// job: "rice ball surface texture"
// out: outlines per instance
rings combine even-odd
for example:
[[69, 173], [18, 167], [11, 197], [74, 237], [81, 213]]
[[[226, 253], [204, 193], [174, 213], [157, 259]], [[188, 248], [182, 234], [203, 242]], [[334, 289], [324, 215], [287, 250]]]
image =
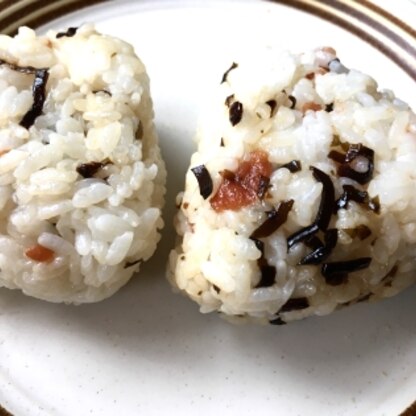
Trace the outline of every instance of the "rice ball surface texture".
[[179, 212], [176, 219], [176, 229], [182, 240], [170, 256], [169, 278], [175, 286], [199, 304], [201, 312], [217, 311], [232, 317], [263, 323], [280, 324], [314, 315], [325, 315], [350, 304], [392, 296], [414, 283], [416, 278], [416, 116], [405, 103], [395, 98], [391, 91], [381, 91], [371, 77], [343, 65], [332, 48], [322, 48], [298, 55], [267, 50], [253, 57], [233, 63], [225, 73], [197, 134], [198, 150], [193, 154], [186, 178], [185, 191], [178, 196]]
[[91, 24], [37, 37], [33, 30], [23, 26], [13, 38], [1, 34], [0, 42], [0, 286], [21, 290], [28, 295], [54, 302], [81, 303], [98, 301], [111, 295], [129, 280], [138, 269], [141, 261], [147, 260], [155, 250], [163, 223], [161, 218], [166, 176], [153, 123], [153, 112], [149, 89], [149, 80], [144, 66], [130, 45], [118, 39], [97, 33]]

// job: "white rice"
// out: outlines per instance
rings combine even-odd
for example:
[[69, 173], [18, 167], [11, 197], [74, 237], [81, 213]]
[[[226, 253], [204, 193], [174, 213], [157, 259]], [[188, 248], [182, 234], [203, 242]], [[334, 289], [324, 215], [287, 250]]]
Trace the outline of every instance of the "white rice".
[[[268, 50], [238, 61], [225, 76], [206, 112], [197, 135], [198, 150], [192, 155], [190, 167], [205, 166], [213, 183], [212, 192], [203, 199], [196, 177], [191, 170], [187, 171], [185, 189], [177, 198], [180, 207], [175, 223], [181, 241], [170, 256], [169, 278], [172, 284], [199, 304], [201, 312], [217, 311], [232, 317], [243, 317], [257, 322], [281, 324], [308, 316], [329, 314], [336, 309], [359, 301], [374, 300], [395, 295], [416, 281], [416, 183], [414, 169], [416, 162], [416, 117], [406, 104], [395, 98], [391, 91], [379, 91], [375, 80], [361, 72], [344, 68], [332, 48], [322, 48], [299, 55]], [[337, 243], [328, 256], [317, 264], [299, 265], [300, 260], [313, 251], [303, 240], [288, 249], [288, 237], [315, 222], [323, 191], [323, 184], [313, 176], [312, 166], [327, 175], [335, 188], [335, 201], [342, 196], [343, 186], [351, 185], [358, 191], [367, 192], [366, 203], [350, 201], [347, 206], [332, 212], [329, 225], [314, 235], [323, 242], [326, 229], [336, 229]], [[269, 185], [265, 196], [237, 209], [214, 210], [212, 202], [225, 182], [222, 176], [225, 170], [233, 172], [255, 151], [264, 151], [272, 168]], [[350, 146], [359, 143], [374, 151], [374, 171], [369, 180], [361, 184], [336, 172], [341, 164], [328, 156], [334, 149], [344, 156]], [[267, 219], [267, 212], [278, 209], [280, 203], [291, 200], [293, 204], [286, 221], [270, 235], [256, 239], [249, 237]], [[323, 277], [323, 264], [331, 264], [340, 272], [340, 262], [348, 262], [360, 258], [365, 264], [362, 269], [345, 273], [340, 280]], [[360, 154], [349, 166], [361, 175], [369, 170], [369, 159]], [[275, 269], [274, 280], [266, 284], [261, 280], [264, 263]], [[237, 102], [243, 107], [241, 120], [233, 125], [232, 105]], [[302, 169], [293, 173], [282, 166], [293, 160], [301, 161]], [[371, 235], [357, 235], [357, 229]], [[381, 208], [376, 212], [377, 197]], [[368, 201], [374, 201], [370, 210]], [[264, 246], [263, 256], [259, 244]]]
[[[148, 77], [144, 66], [130, 45], [118, 39], [97, 33], [92, 25], [84, 25], [72, 36], [62, 36], [51, 30], [46, 36], [37, 36], [33, 30], [22, 26], [14, 38], [2, 35], [0, 41], [0, 79], [0, 203], [2, 220], [0, 228], [0, 285], [12, 289], [20, 289], [26, 294], [50, 301], [74, 303], [95, 302], [110, 296], [130, 279], [142, 261], [149, 259], [155, 250], [163, 223], [161, 216], [166, 175], [153, 123], [153, 112]], [[46, 98], [41, 113], [28, 128], [21, 125], [23, 118], [35, 102], [32, 90], [35, 74], [19, 72], [13, 65], [21, 67], [47, 68], [49, 75], [46, 86]], [[52, 253], [45, 261], [32, 254], [32, 248], [50, 249]], [[93, 162], [101, 163], [91, 175], [83, 173], [79, 166]]]

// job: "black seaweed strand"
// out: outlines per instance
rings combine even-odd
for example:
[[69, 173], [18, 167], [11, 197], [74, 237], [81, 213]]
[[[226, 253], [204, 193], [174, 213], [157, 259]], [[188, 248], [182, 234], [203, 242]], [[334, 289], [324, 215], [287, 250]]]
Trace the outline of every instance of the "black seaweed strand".
[[327, 284], [333, 286], [340, 285], [347, 282], [349, 273], [355, 272], [363, 269], [368, 268], [371, 262], [371, 257], [364, 257], [347, 261], [343, 261], [326, 263], [322, 264], [321, 273], [325, 279]]
[[100, 169], [103, 167], [103, 163], [99, 162], [91, 162], [87, 163], [84, 163], [77, 166], [76, 170], [79, 174], [85, 178], [89, 178], [94, 177], [94, 176], [98, 171]]
[[211, 194], [213, 190], [213, 184], [212, 179], [208, 171], [205, 166], [206, 165], [200, 165], [193, 168], [191, 168], [191, 170], [197, 179], [200, 191], [200, 195], [205, 199], [207, 199]]
[[312, 236], [318, 232], [319, 228], [317, 224], [313, 223], [313, 224], [303, 228], [289, 236], [287, 239], [287, 244], [288, 250], [296, 244], [305, 240]]
[[296, 244], [309, 238], [315, 234], [320, 230], [325, 232], [328, 228], [335, 204], [335, 191], [334, 186], [329, 176], [325, 173], [317, 168], [311, 166], [310, 168], [312, 171], [314, 178], [323, 185], [320, 203], [315, 220], [312, 224], [299, 230], [288, 237], [287, 242], [288, 250]]
[[267, 213], [267, 219], [251, 234], [250, 238], [254, 239], [265, 238], [273, 234], [281, 226], [287, 221], [288, 215], [292, 208], [295, 200], [287, 200], [289, 201], [284, 201], [279, 204], [278, 208]]
[[290, 109], [294, 109], [296, 105], [297, 101], [295, 97], [293, 95], [289, 95], [288, 98], [290, 101], [291, 102]]
[[310, 253], [303, 258], [299, 263], [299, 265], [316, 265], [320, 264], [329, 257], [336, 245], [338, 233], [337, 229], [330, 229], [325, 232], [324, 239], [326, 245], [321, 245], [317, 247]]
[[57, 33], [56, 38], [58, 39], [64, 37], [73, 37], [76, 33], [78, 28], [76, 27], [70, 27], [65, 31], [67, 32], [61, 32]]
[[40, 69], [35, 68], [31, 66], [24, 66], [24, 67], [13, 64], [0, 59], [0, 65], [8, 66], [7, 67], [11, 70], [26, 74], [36, 74], [36, 72]]
[[288, 169], [291, 173], [295, 173], [301, 170], [302, 168], [301, 162], [298, 160], [293, 160], [279, 167], [278, 169], [283, 168], [284, 168]]
[[[362, 185], [367, 184], [373, 178], [374, 166], [374, 151], [360, 143], [356, 144], [350, 144], [345, 155], [339, 152], [332, 150], [328, 155], [328, 157], [340, 164], [337, 169], [337, 174], [341, 177], [347, 177], [357, 182]], [[355, 160], [358, 157], [364, 157], [368, 162], [368, 169], [364, 172], [358, 172], [351, 166], [351, 162]]]
[[276, 318], [271, 320], [268, 322], [272, 325], [285, 325], [288, 323], [286, 322], [279, 317]]
[[20, 123], [21, 126], [28, 129], [33, 125], [37, 117], [42, 114], [43, 108], [44, 103], [46, 99], [46, 86], [49, 75], [48, 69], [38, 69], [35, 73], [35, 77], [34, 82], [32, 88], [32, 93], [34, 102], [31, 108], [23, 117]]
[[259, 200], [263, 200], [266, 194], [270, 182], [270, 178], [262, 175], [260, 177], [259, 186], [257, 191], [257, 195], [259, 199]]
[[264, 243], [256, 238], [251, 238], [255, 244], [257, 249], [261, 252], [261, 257], [257, 261], [261, 276], [259, 281], [255, 288], [268, 287], [272, 286], [275, 282], [276, 272], [276, 268], [273, 266], [268, 264], [264, 254]]
[[327, 174], [315, 167], [311, 166], [310, 168], [312, 171], [314, 178], [323, 185], [320, 204], [319, 207], [315, 222], [318, 226], [320, 230], [325, 231], [328, 227], [334, 207], [335, 203], [335, 191], [334, 186], [331, 179]]
[[229, 117], [230, 123], [234, 126], [238, 124], [241, 120], [243, 115], [243, 105], [240, 101], [236, 101], [234, 102], [233, 102], [229, 109]]
[[272, 99], [266, 102], [266, 103], [270, 108], [270, 117], [273, 117], [275, 115], [275, 111], [277, 106], [277, 104], [276, 100]]
[[305, 309], [309, 307], [309, 302], [307, 298], [303, 297], [301, 298], [292, 298], [287, 301], [282, 307], [279, 312], [279, 313]]
[[228, 75], [232, 70], [238, 67], [238, 64], [234, 62], [233, 62], [229, 69], [224, 73], [221, 81], [221, 84], [227, 81]]

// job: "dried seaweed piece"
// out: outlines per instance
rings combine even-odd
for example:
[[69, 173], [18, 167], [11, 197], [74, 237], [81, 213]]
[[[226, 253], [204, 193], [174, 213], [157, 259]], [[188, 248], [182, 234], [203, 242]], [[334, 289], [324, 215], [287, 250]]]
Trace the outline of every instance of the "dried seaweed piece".
[[379, 214], [380, 212], [380, 203], [379, 196], [376, 196], [370, 200], [368, 204], [368, 208], [374, 212], [374, 213]]
[[325, 173], [317, 168], [311, 166], [310, 168], [312, 171], [314, 178], [323, 185], [320, 203], [315, 220], [311, 225], [303, 228], [288, 237], [287, 242], [288, 250], [297, 243], [305, 240], [318, 232], [318, 230], [326, 231], [330, 221], [334, 207], [335, 201], [335, 191], [334, 186], [329, 176]]
[[329, 257], [336, 245], [337, 241], [338, 233], [337, 229], [330, 229], [325, 232], [324, 238], [325, 244], [322, 244], [317, 247], [310, 253], [305, 256], [298, 264], [301, 265], [317, 265], [321, 263]]
[[276, 272], [276, 268], [273, 266], [268, 264], [264, 258], [264, 262], [259, 262], [259, 266], [261, 274], [261, 278], [259, 282], [256, 286], [256, 288], [264, 287], [268, 287], [272, 286], [275, 282]]
[[67, 37], [71, 37], [75, 35], [78, 28], [76, 27], [69, 27], [65, 32], [61, 32], [57, 33], [56, 38], [59, 39], [57, 38]]
[[85, 178], [90, 178], [94, 176], [97, 172], [97, 171], [103, 167], [103, 164], [100, 162], [90, 162], [88, 163], [84, 163], [77, 166], [76, 170], [79, 174]]
[[2, 65], [6, 66], [10, 69], [15, 71], [18, 72], [26, 74], [34, 74], [40, 69], [35, 68], [31, 66], [24, 66], [24, 67], [9, 63], [1, 59], [0, 60], [0, 65]]
[[331, 179], [327, 174], [320, 170], [312, 166], [310, 168], [312, 171], [314, 178], [323, 185], [320, 203], [315, 221], [318, 226], [320, 230], [325, 231], [328, 227], [330, 221], [334, 206], [335, 202], [335, 191], [334, 186]]
[[296, 105], [297, 101], [295, 97], [293, 95], [289, 95], [288, 98], [291, 102], [291, 104], [290, 109], [294, 109]]
[[20, 125], [28, 129], [32, 126], [36, 118], [42, 113], [44, 102], [46, 98], [46, 85], [49, 75], [48, 68], [35, 68], [31, 66], [24, 66], [24, 67], [13, 64], [0, 59], [0, 65], [6, 66], [12, 70], [25, 74], [34, 74], [35, 78], [32, 87], [32, 93], [34, 101], [30, 110], [25, 114], [20, 122]]
[[310, 306], [309, 303], [308, 299], [305, 297], [301, 297], [303, 298], [292, 298], [287, 301], [282, 307], [279, 312], [280, 313], [284, 312], [288, 312], [296, 310], [300, 310], [308, 308]]
[[132, 262], [126, 262], [124, 266], [124, 269], [140, 264], [142, 260], [140, 259]]
[[250, 238], [254, 239], [263, 238], [267, 237], [274, 233], [280, 226], [284, 224], [287, 220], [288, 215], [294, 204], [294, 200], [288, 200], [280, 203], [276, 210], [273, 210], [267, 213], [267, 219], [251, 234]]
[[278, 169], [283, 168], [284, 168], [288, 169], [291, 173], [295, 173], [301, 170], [302, 168], [301, 162], [298, 160], [293, 160], [279, 167]]
[[107, 91], [109, 90], [103, 89], [98, 89], [100, 90], [96, 90], [92, 91], [94, 95], [95, 94], [102, 93], [111, 97], [112, 96], [111, 92]]
[[229, 109], [229, 117], [230, 123], [234, 126], [238, 124], [241, 120], [243, 115], [243, 105], [240, 101], [236, 101], [234, 102], [233, 102]]
[[269, 320], [269, 323], [272, 325], [285, 325], [288, 323], [286, 322], [279, 317], [276, 318], [271, 320]]
[[191, 170], [197, 179], [200, 191], [200, 195], [205, 199], [207, 199], [211, 194], [213, 190], [213, 184], [212, 179], [208, 171], [205, 166], [206, 165], [200, 165], [193, 168], [191, 168]]
[[325, 105], [325, 111], [328, 112], [332, 112], [334, 108], [334, 103], [330, 103], [330, 104]]
[[[347, 177], [357, 182], [362, 185], [366, 184], [372, 179], [374, 170], [374, 151], [360, 143], [356, 144], [350, 144], [345, 155], [339, 152], [332, 150], [328, 155], [328, 157], [340, 164], [337, 169], [337, 174], [341, 177]], [[351, 162], [360, 156], [368, 160], [368, 166], [366, 172], [360, 172], [356, 170], [351, 166]]]
[[272, 99], [270, 101], [269, 99], [266, 103], [270, 108], [270, 117], [272, 117], [274, 116], [277, 105], [277, 104], [276, 100]]
[[34, 123], [37, 117], [41, 114], [43, 110], [43, 106], [46, 98], [46, 85], [49, 75], [48, 69], [38, 69], [35, 73], [35, 77], [34, 82], [32, 88], [32, 93], [34, 102], [32, 106], [24, 116], [19, 124], [24, 128], [29, 129]]
[[336, 201], [335, 206], [335, 210], [343, 209], [347, 209], [349, 201], [353, 201], [363, 205], [367, 209], [371, 210], [377, 214], [379, 214], [380, 210], [380, 204], [378, 195], [370, 200], [367, 192], [358, 190], [358, 189], [351, 185], [343, 185], [343, 193], [340, 198]]
[[229, 69], [224, 73], [221, 81], [221, 84], [227, 81], [228, 75], [232, 70], [238, 67], [238, 64], [234, 62], [233, 62]]
[[372, 232], [370, 228], [363, 224], [361, 224], [357, 226], [358, 227], [342, 230], [345, 232], [352, 238], [356, 238], [357, 237], [361, 240], [363, 240], [370, 236]]
[[257, 239], [251, 238], [255, 244], [257, 248], [261, 253], [261, 257], [257, 261], [258, 266], [260, 270], [261, 276], [260, 280], [254, 288], [266, 287], [270, 287], [275, 283], [276, 269], [274, 266], [268, 264], [264, 254], [264, 243]]
[[257, 195], [260, 200], [263, 200], [269, 186], [270, 180], [270, 178], [262, 175], [260, 177], [259, 184], [257, 192]]
[[226, 97], [224, 104], [228, 107], [230, 107], [233, 102], [234, 102], [234, 98], [235, 98], [234, 94], [231, 95]]
[[361, 191], [357, 189], [351, 185], [343, 185], [343, 193], [340, 198], [336, 202], [336, 210], [342, 209], [346, 209], [350, 200], [354, 201], [361, 204], [364, 204], [368, 202], [368, 193], [365, 191]]
[[287, 244], [288, 250], [296, 244], [302, 241], [303, 241], [317, 233], [319, 229], [318, 225], [315, 223], [303, 228], [289, 236], [287, 239]]
[[371, 257], [364, 257], [347, 261], [343, 261], [326, 263], [322, 264], [321, 273], [325, 279], [327, 284], [335, 286], [345, 283], [347, 281], [349, 273], [361, 270], [366, 268], [370, 266], [371, 261]]

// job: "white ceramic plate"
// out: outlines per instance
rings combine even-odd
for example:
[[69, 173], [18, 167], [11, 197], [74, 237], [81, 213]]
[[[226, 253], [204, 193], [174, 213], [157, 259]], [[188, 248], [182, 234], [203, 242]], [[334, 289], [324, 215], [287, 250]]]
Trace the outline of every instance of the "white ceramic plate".
[[[201, 315], [192, 302], [173, 293], [164, 278], [167, 255], [174, 242], [172, 223], [175, 195], [180, 190], [190, 154], [194, 147], [192, 140], [198, 111], [211, 87], [217, 83], [237, 52], [248, 45], [273, 44], [299, 51], [321, 45], [334, 45], [345, 64], [373, 74], [383, 87], [390, 88], [416, 108], [416, 20], [416, 5], [408, 0], [378, 1], [376, 6], [368, 1], [342, 1], [290, 0], [277, 2], [249, 1], [100, 1], [3, 1], [0, 7], [0, 30], [11, 31], [22, 23], [43, 24], [39, 31], [78, 25], [85, 21], [95, 22], [99, 30], [118, 36], [132, 43], [146, 64], [151, 77], [157, 125], [168, 170], [168, 189], [164, 236], [156, 254], [144, 267], [141, 274], [112, 298], [101, 303], [76, 307], [44, 303], [4, 289], [0, 291], [0, 404], [14, 415], [146, 415], [303, 415], [334, 415], [398, 416], [416, 400], [416, 289], [411, 289], [396, 297], [377, 304], [360, 304], [323, 318], [314, 318], [282, 327], [233, 326], [213, 315]], [[393, 5], [395, 17], [381, 9]], [[74, 8], [93, 3], [101, 3], [74, 12]], [[413, 407], [406, 415], [416, 414]]]

